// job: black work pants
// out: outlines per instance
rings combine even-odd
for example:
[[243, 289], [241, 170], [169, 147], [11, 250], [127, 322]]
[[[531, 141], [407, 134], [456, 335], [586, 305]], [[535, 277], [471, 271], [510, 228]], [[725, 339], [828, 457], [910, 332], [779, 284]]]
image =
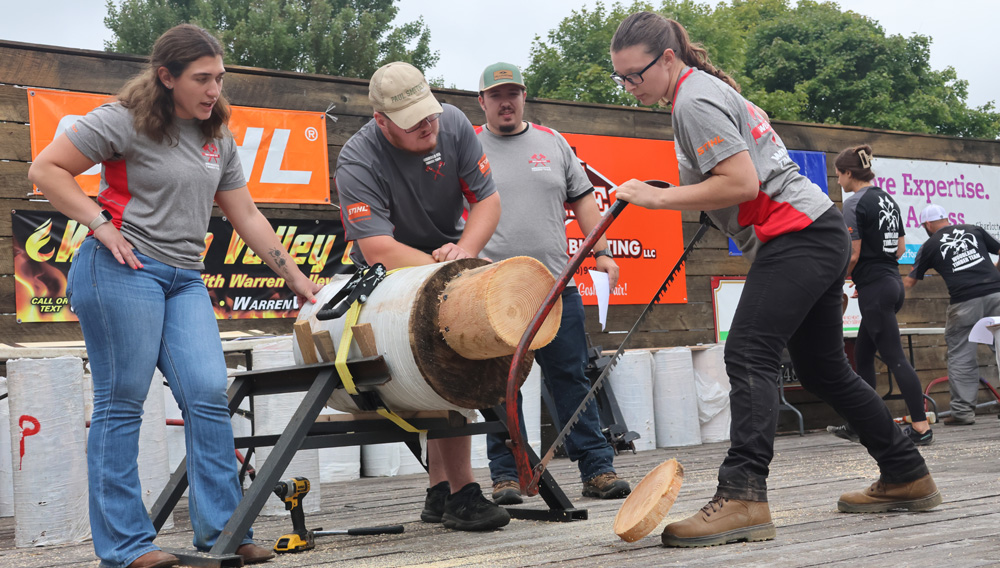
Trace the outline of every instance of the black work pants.
[[855, 345], [855, 364], [862, 379], [874, 389], [876, 385], [875, 357], [877, 352], [896, 379], [913, 421], [917, 423], [926, 419], [920, 380], [905, 354], [902, 345], [896, 314], [902, 306], [905, 296], [905, 290], [899, 273], [884, 276], [858, 287], [859, 306], [862, 318]]
[[805, 229], [777, 237], [762, 246], [752, 264], [726, 341], [725, 360], [731, 386], [731, 446], [719, 472], [718, 495], [732, 499], [767, 501], [766, 481], [773, 450], [778, 411], [777, 379], [781, 352], [787, 346], [802, 386], [826, 402], [853, 426], [867, 450], [879, 465], [883, 482], [898, 483], [914, 480], [928, 473], [925, 462], [913, 443], [898, 429], [883, 401], [850, 367], [844, 351], [842, 324], [842, 286], [852, 246], [840, 211], [833, 207]]

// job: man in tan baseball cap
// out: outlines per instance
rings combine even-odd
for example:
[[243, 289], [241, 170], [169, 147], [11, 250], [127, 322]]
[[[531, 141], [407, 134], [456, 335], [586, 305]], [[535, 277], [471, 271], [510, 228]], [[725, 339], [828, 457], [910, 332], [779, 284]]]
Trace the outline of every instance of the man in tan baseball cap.
[[[456, 107], [436, 101], [423, 74], [409, 63], [395, 62], [379, 68], [370, 80], [369, 95], [375, 116], [347, 141], [338, 157], [336, 180], [346, 238], [354, 242], [351, 258], [372, 265], [378, 262], [391, 269], [477, 257], [493, 233], [500, 216], [500, 198], [492, 178], [490, 164], [468, 118]], [[471, 442], [469, 436], [428, 440], [428, 452], [430, 484], [420, 519], [430, 523], [443, 523], [446, 528], [467, 531], [492, 530], [509, 524], [509, 513], [484, 497], [470, 465]], [[462, 220], [465, 200], [469, 203], [468, 219]]]
[[409, 130], [428, 117], [441, 114], [444, 110], [433, 95], [429, 85], [422, 73], [408, 62], [393, 62], [379, 68], [371, 78], [369, 89], [369, 99], [375, 111], [386, 115], [396, 125], [405, 130]]

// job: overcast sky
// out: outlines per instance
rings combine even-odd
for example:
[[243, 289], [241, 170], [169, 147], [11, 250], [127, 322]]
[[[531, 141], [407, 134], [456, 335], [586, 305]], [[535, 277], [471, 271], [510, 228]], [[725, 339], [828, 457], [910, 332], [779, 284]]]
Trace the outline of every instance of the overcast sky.
[[[431, 30], [432, 48], [440, 52], [439, 65], [427, 71], [429, 76], [444, 78], [444, 84], [468, 90], [477, 89], [479, 74], [486, 65], [502, 60], [525, 67], [528, 63], [531, 44], [536, 35], [545, 38], [572, 10], [596, 5], [593, 0], [511, 0], [484, 2], [465, 0], [401, 0], [397, 22], [408, 22], [422, 15]], [[1000, 67], [996, 59], [1000, 46], [1000, 1], [989, 0], [839, 0], [840, 7], [875, 18], [889, 34], [909, 35], [919, 33], [932, 37], [931, 64], [934, 70], [954, 66], [959, 78], [969, 82], [969, 105], [976, 106], [1000, 99]], [[30, 1], [6, 1], [0, 24], [0, 39], [100, 50], [111, 34], [104, 26], [105, 0], [34, 0]]]

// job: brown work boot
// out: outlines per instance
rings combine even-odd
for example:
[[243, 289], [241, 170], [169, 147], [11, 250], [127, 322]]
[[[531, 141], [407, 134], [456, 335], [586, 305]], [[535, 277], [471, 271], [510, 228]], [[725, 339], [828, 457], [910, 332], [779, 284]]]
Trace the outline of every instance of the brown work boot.
[[180, 562], [177, 557], [161, 550], [155, 550], [142, 555], [129, 564], [127, 568], [168, 568], [178, 566]]
[[942, 503], [942, 498], [931, 476], [928, 474], [912, 482], [891, 484], [878, 481], [863, 491], [852, 492], [843, 494], [838, 501], [838, 508], [841, 512], [856, 513], [876, 513], [894, 510], [925, 511], [933, 508]]
[[955, 415], [953, 414], [943, 419], [943, 424], [950, 426], [958, 426], [971, 425], [975, 424], [975, 415]]
[[615, 471], [600, 474], [584, 482], [582, 492], [583, 496], [600, 498], [601, 499], [616, 499], [625, 497], [631, 493], [631, 489], [629, 483], [625, 480], [617, 476]]
[[512, 480], [502, 480], [493, 484], [492, 500], [499, 505], [510, 505], [523, 503], [523, 499], [521, 494], [519, 482]]
[[667, 525], [662, 534], [662, 541], [665, 547], [705, 547], [743, 541], [754, 542], [774, 539], [776, 532], [772, 522], [767, 502], [736, 500], [716, 496], [696, 514], [682, 521]]
[[265, 562], [275, 557], [275, 553], [271, 550], [257, 545], [253, 543], [246, 543], [236, 548], [236, 554], [242, 557], [244, 564], [255, 564]]

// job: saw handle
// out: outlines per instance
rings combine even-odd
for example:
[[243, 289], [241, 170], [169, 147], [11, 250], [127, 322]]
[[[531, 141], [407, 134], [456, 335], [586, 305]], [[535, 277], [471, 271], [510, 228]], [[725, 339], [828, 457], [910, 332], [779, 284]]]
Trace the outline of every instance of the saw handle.
[[571, 278], [598, 241], [629, 203], [622, 200], [616, 200], [586, 238], [577, 252], [562, 271], [537, 312], [529, 324], [519, 343], [513, 356], [507, 382], [506, 401], [507, 427], [510, 434], [510, 447], [516, 463], [522, 493], [531, 496], [538, 494], [537, 484], [529, 482], [534, 476], [525, 448], [525, 444], [521, 436], [520, 422], [517, 410], [518, 378], [520, 366], [528, 352], [530, 344]]

